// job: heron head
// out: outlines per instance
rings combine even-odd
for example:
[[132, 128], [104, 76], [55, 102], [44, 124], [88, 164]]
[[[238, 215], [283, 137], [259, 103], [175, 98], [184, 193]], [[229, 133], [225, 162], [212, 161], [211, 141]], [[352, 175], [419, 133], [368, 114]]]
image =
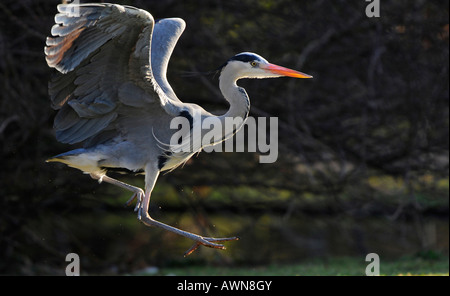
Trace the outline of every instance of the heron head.
[[284, 76], [298, 78], [312, 78], [312, 76], [293, 70], [269, 63], [266, 59], [254, 53], [247, 52], [243, 52], [236, 55], [228, 60], [226, 64], [223, 67], [222, 71], [231, 71], [235, 74], [237, 79], [244, 78], [257, 78], [257, 79], [282, 77]]

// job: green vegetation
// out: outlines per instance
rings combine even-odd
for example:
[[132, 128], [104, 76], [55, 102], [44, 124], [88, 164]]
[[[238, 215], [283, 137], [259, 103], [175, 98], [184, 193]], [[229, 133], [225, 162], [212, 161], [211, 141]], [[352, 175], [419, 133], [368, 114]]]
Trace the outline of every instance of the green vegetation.
[[[193, 276], [210, 275], [229, 276], [233, 275], [242, 276], [262, 276], [266, 275], [277, 276], [311, 276], [315, 275], [328, 276], [364, 276], [366, 267], [368, 263], [361, 259], [345, 257], [346, 258], [331, 258], [327, 260], [315, 260], [298, 264], [288, 265], [282, 265], [276, 264], [267, 266], [255, 267], [240, 267], [236, 268], [212, 266], [200, 266], [169, 268], [162, 268], [152, 275], [164, 275]], [[381, 261], [380, 266], [380, 275], [389, 276], [403, 276], [420, 275], [449, 276], [449, 261], [448, 257], [439, 256], [439, 258], [433, 260], [416, 257], [403, 258], [395, 261]]]

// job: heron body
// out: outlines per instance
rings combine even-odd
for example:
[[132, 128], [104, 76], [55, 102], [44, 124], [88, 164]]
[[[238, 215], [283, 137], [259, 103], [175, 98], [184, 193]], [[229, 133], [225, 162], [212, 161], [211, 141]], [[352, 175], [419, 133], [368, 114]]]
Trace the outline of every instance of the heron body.
[[[48, 85], [53, 109], [59, 110], [55, 118], [54, 127], [58, 141], [69, 144], [83, 143], [83, 147], [52, 157], [48, 162], [60, 162], [82, 171], [95, 179], [116, 185], [134, 192], [129, 204], [135, 200], [139, 220], [147, 225], [159, 227], [179, 234], [194, 240], [195, 244], [187, 253], [191, 253], [200, 245], [217, 248], [225, 248], [217, 243], [237, 238], [214, 238], [204, 237], [181, 230], [152, 219], [148, 213], [150, 196], [160, 172], [174, 169], [185, 162], [196, 153], [202, 150], [202, 145], [192, 144], [189, 151], [176, 149], [169, 144], [177, 130], [170, 128], [171, 121], [179, 116], [189, 121], [191, 130], [200, 127], [200, 137], [210, 130], [201, 128], [204, 120], [211, 118], [224, 122], [226, 118], [242, 118], [242, 125], [249, 114], [250, 102], [246, 91], [235, 83], [241, 78], [272, 78], [286, 76], [301, 78], [312, 78], [306, 74], [271, 64], [257, 54], [246, 52], [237, 55], [228, 60], [220, 69], [219, 88], [231, 107], [226, 114], [219, 116], [211, 114], [198, 105], [185, 103], [179, 100], [166, 78], [168, 64], [174, 48], [185, 27], [185, 22], [178, 18], [163, 19], [155, 22], [151, 14], [138, 8], [113, 4], [58, 5], [58, 13], [51, 31], [52, 37], [47, 38], [45, 52], [48, 65], [58, 71]], [[107, 173], [116, 170], [145, 174], [145, 190], [130, 185], [109, 177]], [[213, 145], [232, 136], [241, 127], [239, 126], [231, 134], [222, 133], [213, 138], [218, 140], [209, 144]], [[192, 133], [181, 135], [186, 143], [201, 143], [192, 140]]]

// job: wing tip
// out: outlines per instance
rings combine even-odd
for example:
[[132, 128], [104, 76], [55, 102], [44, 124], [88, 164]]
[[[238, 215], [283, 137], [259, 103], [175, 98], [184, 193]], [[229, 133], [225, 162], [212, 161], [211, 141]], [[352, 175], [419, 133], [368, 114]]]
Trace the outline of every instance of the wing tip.
[[178, 25], [179, 29], [181, 29], [183, 33], [186, 27], [186, 22], [181, 18], [175, 17], [173, 18], [166, 18], [160, 19], [155, 23], [160, 23], [169, 22], [173, 24], [173, 23], [177, 23], [175, 24]]

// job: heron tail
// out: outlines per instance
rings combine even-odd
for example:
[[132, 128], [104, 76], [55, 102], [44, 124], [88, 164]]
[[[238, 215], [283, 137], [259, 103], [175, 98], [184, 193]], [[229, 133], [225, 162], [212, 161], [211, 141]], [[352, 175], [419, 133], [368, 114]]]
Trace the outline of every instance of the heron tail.
[[46, 160], [46, 162], [61, 162], [65, 163], [69, 158], [75, 157], [87, 151], [85, 150], [87, 149], [76, 149], [52, 157]]
[[82, 149], [77, 149], [61, 154], [57, 155], [46, 160], [46, 162], [58, 162], [63, 163], [69, 166], [80, 170], [86, 173], [104, 174], [105, 170], [99, 167], [99, 162], [103, 161], [104, 155], [95, 152], [90, 150], [81, 148]]

